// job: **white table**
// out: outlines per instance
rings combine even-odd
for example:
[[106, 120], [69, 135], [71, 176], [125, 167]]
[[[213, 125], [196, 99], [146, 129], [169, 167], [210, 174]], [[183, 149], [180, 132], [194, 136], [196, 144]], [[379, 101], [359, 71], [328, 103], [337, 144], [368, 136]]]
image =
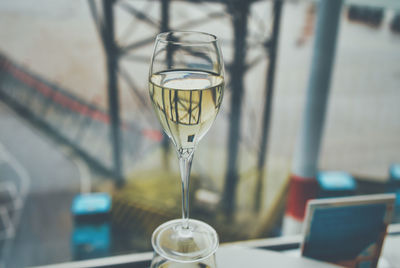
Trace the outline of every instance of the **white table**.
[[268, 267], [291, 268], [336, 268], [342, 266], [339, 266], [323, 262], [298, 256], [298, 257], [286, 254], [268, 250], [256, 249], [252, 249], [235, 246], [228, 246], [224, 247], [220, 247], [216, 254], [218, 268], [264, 268]]

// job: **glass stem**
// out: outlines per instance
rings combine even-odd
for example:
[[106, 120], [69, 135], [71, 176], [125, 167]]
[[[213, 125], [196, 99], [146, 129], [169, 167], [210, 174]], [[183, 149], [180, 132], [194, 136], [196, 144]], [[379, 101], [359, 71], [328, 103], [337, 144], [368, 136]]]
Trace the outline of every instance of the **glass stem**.
[[179, 149], [178, 150], [178, 154], [180, 170], [182, 183], [182, 221], [183, 227], [184, 229], [188, 229], [189, 213], [189, 192], [190, 174], [193, 156], [194, 156], [194, 148], [181, 148]]

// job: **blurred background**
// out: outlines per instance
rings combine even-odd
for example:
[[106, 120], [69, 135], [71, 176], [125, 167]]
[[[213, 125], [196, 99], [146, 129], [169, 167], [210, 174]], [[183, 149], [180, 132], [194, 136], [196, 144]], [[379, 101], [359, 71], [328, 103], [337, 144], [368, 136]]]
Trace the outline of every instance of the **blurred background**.
[[[160, 223], [181, 216], [181, 199], [178, 163], [172, 146], [164, 136], [151, 106], [147, 88], [148, 68], [156, 34], [170, 30], [191, 30], [208, 32], [218, 36], [224, 56], [227, 82], [222, 108], [214, 124], [197, 149], [192, 167], [190, 217], [204, 220], [216, 228], [222, 242], [236, 241], [285, 235], [282, 228], [291, 177], [302, 175], [293, 173], [295, 149], [299, 142], [299, 131], [305, 123], [303, 116], [312, 68], [316, 25], [319, 1], [201, 1], [143, 0], [95, 1], [38, 0], [33, 2], [4, 0], [0, 4], [0, 257], [5, 267], [22, 267], [140, 252], [151, 251], [150, 235]], [[340, 178], [331, 185], [318, 184], [318, 197], [399, 191], [400, 162], [400, 4], [397, 0], [377, 1], [349, 0], [343, 2], [340, 12], [334, 58], [322, 126], [321, 140], [316, 141], [319, 152], [315, 179], [334, 171]], [[239, 98], [239, 105], [232, 105], [234, 98]]]

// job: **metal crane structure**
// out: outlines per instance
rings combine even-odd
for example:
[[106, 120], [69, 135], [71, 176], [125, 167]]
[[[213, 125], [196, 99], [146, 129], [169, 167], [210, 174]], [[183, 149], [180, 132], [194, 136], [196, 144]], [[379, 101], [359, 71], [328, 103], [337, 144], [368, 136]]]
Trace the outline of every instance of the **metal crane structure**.
[[[226, 89], [230, 91], [230, 106], [227, 148], [227, 167], [226, 171], [223, 201], [223, 208], [229, 216], [235, 210], [235, 194], [239, 178], [238, 171], [238, 165], [239, 143], [242, 138], [241, 129], [242, 100], [245, 93], [244, 74], [264, 59], [258, 56], [255, 60], [246, 61], [247, 51], [261, 48], [267, 56], [268, 61], [265, 79], [265, 89], [263, 113], [260, 115], [262, 127], [260, 136], [257, 167], [258, 171], [256, 194], [255, 210], [259, 210], [261, 206], [265, 164], [266, 160], [273, 94], [278, 37], [282, 4], [281, 0], [270, 1], [272, 6], [270, 16], [257, 20], [268, 20], [262, 22], [271, 25], [268, 37], [262, 40], [248, 41], [248, 22], [251, 18], [251, 5], [258, 1], [223, 0], [215, 1], [192, 0], [186, 2], [194, 5], [211, 4], [222, 4], [226, 7], [224, 12], [210, 12], [201, 19], [191, 19], [179, 26], [179, 30], [185, 30], [217, 18], [228, 17], [232, 20], [233, 36], [232, 44], [233, 52], [233, 61], [226, 64], [230, 81]], [[120, 8], [131, 14], [136, 23], [145, 23], [154, 28], [156, 32], [163, 32], [175, 29], [170, 26], [173, 19], [171, 0], [149, 1], [155, 5], [160, 5], [160, 13], [158, 18], [151, 17], [145, 10], [141, 10], [135, 7], [134, 2], [128, 1], [103, 0], [101, 3], [94, 0], [88, 0], [92, 16], [104, 48], [106, 58], [108, 89], [108, 109], [110, 121], [113, 168], [118, 184], [123, 184], [122, 160], [121, 155], [122, 148], [121, 139], [121, 121], [119, 113], [118, 85], [119, 77], [127, 83], [131, 89], [138, 105], [147, 106], [144, 98], [140, 93], [132, 76], [118, 65], [121, 59], [128, 57], [132, 60], [148, 62], [149, 58], [137, 56], [133, 57], [129, 55], [132, 51], [153, 44], [155, 35], [148, 36], [124, 46], [119, 45], [118, 38], [115, 33], [116, 16], [114, 10]], [[168, 141], [164, 136], [163, 143], [164, 148], [168, 150]]]

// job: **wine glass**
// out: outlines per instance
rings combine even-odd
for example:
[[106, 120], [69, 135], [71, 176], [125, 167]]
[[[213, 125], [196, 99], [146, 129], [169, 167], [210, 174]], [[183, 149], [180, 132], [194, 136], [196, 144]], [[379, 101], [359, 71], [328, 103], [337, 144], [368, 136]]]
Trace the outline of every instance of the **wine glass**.
[[189, 218], [189, 188], [191, 164], [196, 146], [212, 125], [220, 108], [224, 90], [224, 67], [222, 56], [217, 37], [211, 34], [198, 32], [173, 31], [159, 34], [156, 39], [149, 72], [149, 93], [156, 114], [165, 132], [175, 145], [178, 157], [182, 183], [182, 219], [168, 221], [157, 228], [154, 232], [152, 238], [152, 244], [155, 251], [166, 259], [179, 262], [194, 262], [208, 257], [215, 253], [219, 243], [216, 231], [206, 223]]
[[216, 254], [215, 253], [198, 261], [188, 262], [177, 262], [169, 260], [160, 255], [156, 252], [155, 252], [151, 262], [150, 268], [217, 268]]

